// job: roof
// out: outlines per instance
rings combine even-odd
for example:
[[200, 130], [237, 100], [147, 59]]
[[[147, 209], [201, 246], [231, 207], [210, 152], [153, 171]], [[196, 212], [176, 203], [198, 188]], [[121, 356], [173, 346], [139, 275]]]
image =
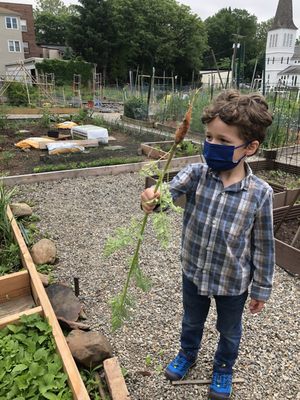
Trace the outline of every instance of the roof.
[[15, 11], [13, 11], [7, 8], [1, 7], [0, 8], [0, 14], [11, 15], [16, 15], [20, 16], [21, 14]]
[[292, 0], [279, 0], [275, 17], [272, 25], [270, 30], [281, 29], [294, 29], [296, 30], [297, 28], [293, 21], [293, 7]]
[[283, 70], [278, 73], [278, 75], [290, 74], [299, 75], [300, 75], [300, 65], [292, 65]]

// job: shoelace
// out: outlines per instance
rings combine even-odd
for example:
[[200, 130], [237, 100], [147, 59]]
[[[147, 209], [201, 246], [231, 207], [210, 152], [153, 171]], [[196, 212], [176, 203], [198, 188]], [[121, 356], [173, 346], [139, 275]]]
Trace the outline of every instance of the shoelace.
[[213, 384], [219, 387], [226, 388], [231, 385], [231, 383], [232, 379], [230, 374], [213, 373]]
[[174, 362], [174, 366], [175, 368], [180, 367], [178, 368], [184, 367], [187, 362], [188, 362], [186, 358], [180, 354], [177, 357], [175, 364]]

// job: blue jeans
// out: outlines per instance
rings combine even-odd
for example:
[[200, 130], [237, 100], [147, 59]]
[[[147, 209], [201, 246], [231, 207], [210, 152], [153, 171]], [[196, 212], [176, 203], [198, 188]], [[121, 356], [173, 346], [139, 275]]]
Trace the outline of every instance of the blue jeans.
[[[232, 373], [232, 369], [238, 355], [239, 346], [242, 333], [242, 315], [248, 292], [236, 296], [214, 296], [216, 302], [217, 314], [217, 322], [216, 327], [220, 334], [219, 342], [214, 359], [214, 370], [226, 373]], [[183, 303], [184, 313], [182, 322], [181, 347], [188, 357], [196, 359], [201, 343], [203, 332], [205, 322], [209, 311], [211, 300], [208, 296], [203, 296], [198, 294], [196, 285], [183, 274]]]

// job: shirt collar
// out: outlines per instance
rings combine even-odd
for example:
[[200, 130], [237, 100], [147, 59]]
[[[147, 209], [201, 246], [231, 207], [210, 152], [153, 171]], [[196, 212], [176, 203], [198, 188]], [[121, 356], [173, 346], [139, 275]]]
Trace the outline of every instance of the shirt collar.
[[[248, 190], [250, 183], [251, 178], [253, 174], [252, 170], [247, 162], [245, 161], [244, 163], [246, 175], [243, 179], [243, 180], [235, 184], [230, 187], [231, 189], [229, 190], [233, 191]], [[218, 172], [214, 171], [210, 168], [208, 168], [208, 174], [218, 181], [221, 181]]]

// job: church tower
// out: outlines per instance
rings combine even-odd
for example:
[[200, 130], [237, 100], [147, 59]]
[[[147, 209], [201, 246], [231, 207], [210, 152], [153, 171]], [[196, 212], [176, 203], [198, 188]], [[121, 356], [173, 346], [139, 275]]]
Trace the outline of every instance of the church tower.
[[297, 29], [293, 21], [293, 9], [292, 0], [279, 0], [275, 17], [271, 28], [268, 33], [266, 48], [265, 82], [268, 87], [273, 87], [278, 85], [278, 82], [281, 77], [277, 75], [289, 66], [294, 53]]

